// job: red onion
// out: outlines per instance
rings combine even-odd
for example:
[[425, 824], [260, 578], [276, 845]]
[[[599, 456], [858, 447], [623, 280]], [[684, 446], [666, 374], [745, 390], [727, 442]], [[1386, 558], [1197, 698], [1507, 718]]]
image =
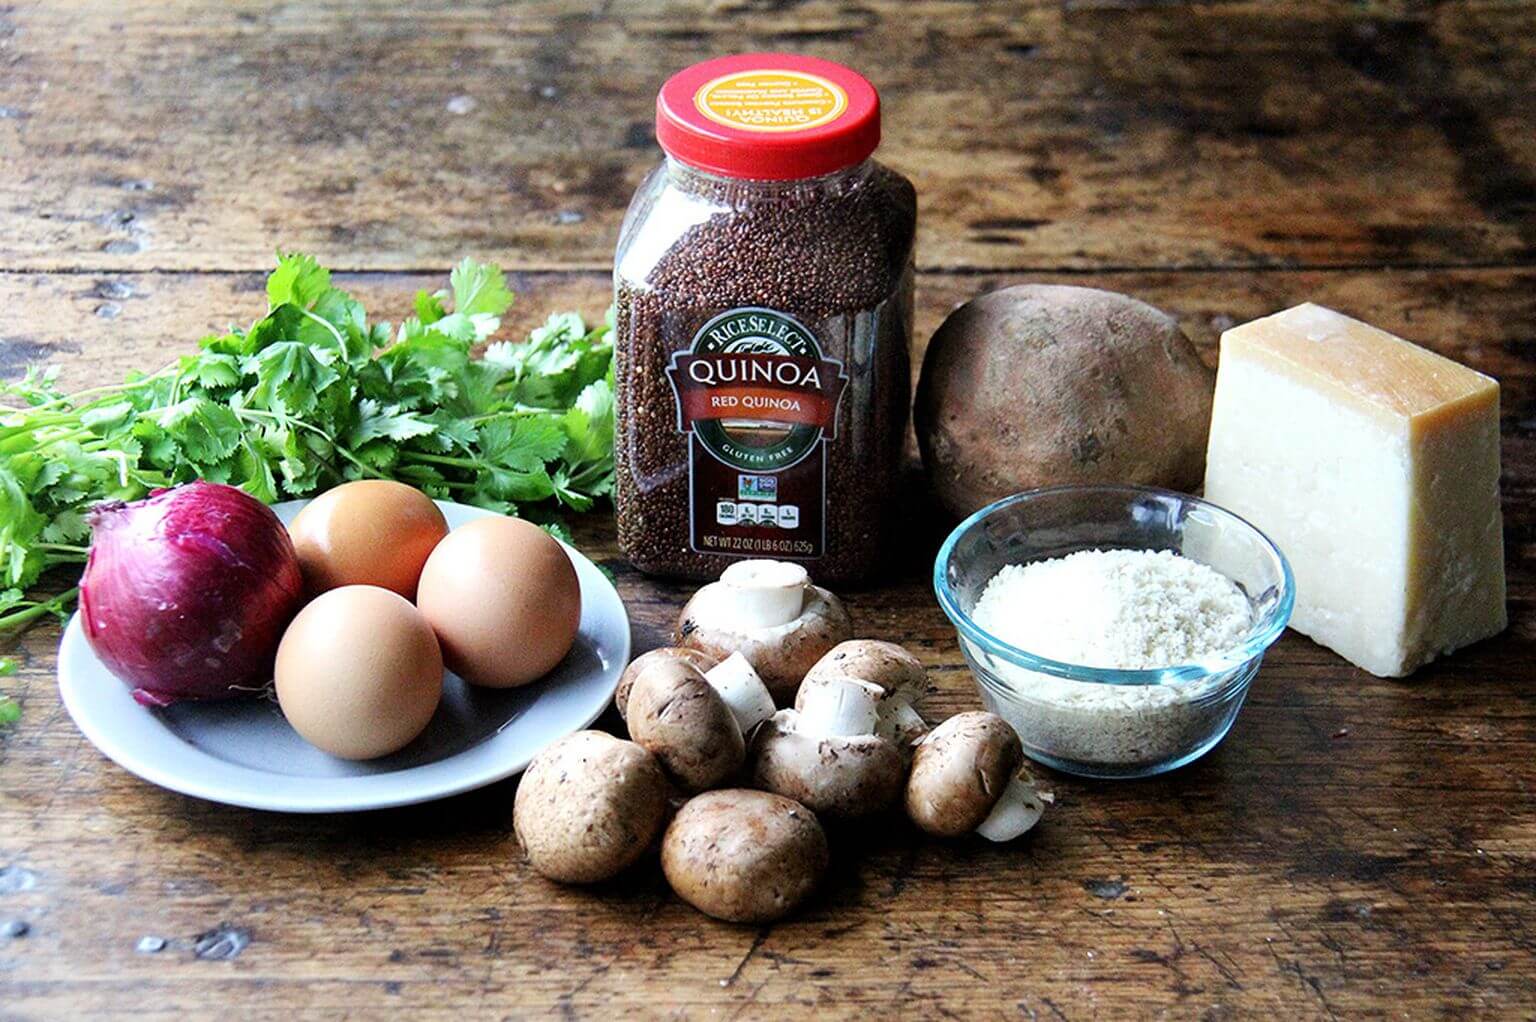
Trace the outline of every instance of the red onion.
[[172, 489], [157, 490], [137, 503], [109, 502], [95, 506], [90, 516], [94, 538], [80, 588], [80, 608], [86, 636], [100, 660], [133, 688], [133, 697], [144, 706], [165, 706], [180, 700], [226, 698], [269, 683], [278, 640], [301, 603], [302, 580], [296, 554], [287, 530], [271, 509], [239, 488], [200, 481]]

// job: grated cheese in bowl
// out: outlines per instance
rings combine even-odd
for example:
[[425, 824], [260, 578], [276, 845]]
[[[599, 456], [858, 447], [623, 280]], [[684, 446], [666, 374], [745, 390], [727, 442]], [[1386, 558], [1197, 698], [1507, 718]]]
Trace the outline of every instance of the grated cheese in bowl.
[[1233, 582], [1210, 567], [1169, 551], [1115, 549], [1079, 551], [1064, 557], [1001, 568], [988, 583], [971, 615], [977, 624], [1001, 640], [1033, 654], [1066, 663], [1105, 669], [1155, 669], [1189, 663], [1240, 644], [1254, 617], [1248, 600]]
[[[1113, 549], [1081, 551], [1057, 558], [1002, 567], [987, 584], [971, 615], [978, 626], [1002, 641], [1036, 656], [1094, 670], [1153, 670], [1189, 664], [1241, 645], [1253, 624], [1254, 612], [1249, 600], [1235, 583], [1209, 566], [1168, 551]], [[1127, 685], [1059, 677], [981, 654], [992, 675], [1008, 686], [1007, 700], [982, 690], [991, 708], [1015, 724], [1032, 755], [1067, 769], [1104, 776], [1137, 774], [1154, 764], [1172, 764], [1225, 732], [1244, 689], [1235, 674], [1255, 670], [1257, 665], [1176, 684]]]

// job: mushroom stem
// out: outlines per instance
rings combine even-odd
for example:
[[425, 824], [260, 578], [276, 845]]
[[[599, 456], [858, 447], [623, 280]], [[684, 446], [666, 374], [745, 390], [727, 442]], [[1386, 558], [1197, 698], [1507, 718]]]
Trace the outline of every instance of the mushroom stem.
[[1020, 770], [1011, 779], [986, 819], [976, 829], [976, 833], [992, 842], [1007, 842], [1022, 835], [1033, 827], [1043, 814], [1043, 803], [1033, 784], [1033, 779], [1026, 770]]
[[771, 628], [793, 622], [802, 612], [809, 575], [804, 567], [794, 563], [762, 559], [754, 559], [736, 562], [728, 566], [721, 575], [722, 595], [730, 606], [720, 608], [737, 626], [750, 629]]
[[719, 694], [731, 712], [744, 735], [749, 735], [762, 722], [775, 714], [775, 704], [765, 684], [745, 656], [737, 652], [703, 674], [707, 681]]
[[904, 748], [912, 746], [928, 729], [927, 723], [910, 702], [887, 696], [878, 707], [875, 733], [896, 743]]
[[869, 735], [875, 732], [883, 690], [878, 685], [849, 678], [829, 678], [801, 692], [799, 720], [796, 730], [805, 735], [820, 738], [824, 737]]

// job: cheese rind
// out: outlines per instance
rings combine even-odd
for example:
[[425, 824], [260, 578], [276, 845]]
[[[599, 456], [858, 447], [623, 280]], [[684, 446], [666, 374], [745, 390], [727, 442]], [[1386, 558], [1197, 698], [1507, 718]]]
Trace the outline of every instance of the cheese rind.
[[1501, 631], [1507, 625], [1499, 481], [1498, 382], [1384, 331], [1310, 303], [1231, 329], [1223, 335], [1207, 461], [1205, 497], [1252, 521], [1275, 541], [1293, 565], [1297, 599], [1291, 626], [1374, 674], [1402, 677], [1436, 657]]

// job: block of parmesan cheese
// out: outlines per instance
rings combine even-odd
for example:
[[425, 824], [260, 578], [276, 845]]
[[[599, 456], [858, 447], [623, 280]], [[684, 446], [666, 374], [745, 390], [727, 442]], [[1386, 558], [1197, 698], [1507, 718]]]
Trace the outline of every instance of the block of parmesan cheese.
[[1507, 622], [1499, 485], [1499, 390], [1497, 381], [1379, 329], [1317, 305], [1306, 304], [1227, 330], [1222, 337], [1204, 496], [1250, 520], [1272, 538], [1291, 561], [1297, 582], [1293, 627], [1375, 675], [1405, 676], [1434, 658], [1504, 630]]

